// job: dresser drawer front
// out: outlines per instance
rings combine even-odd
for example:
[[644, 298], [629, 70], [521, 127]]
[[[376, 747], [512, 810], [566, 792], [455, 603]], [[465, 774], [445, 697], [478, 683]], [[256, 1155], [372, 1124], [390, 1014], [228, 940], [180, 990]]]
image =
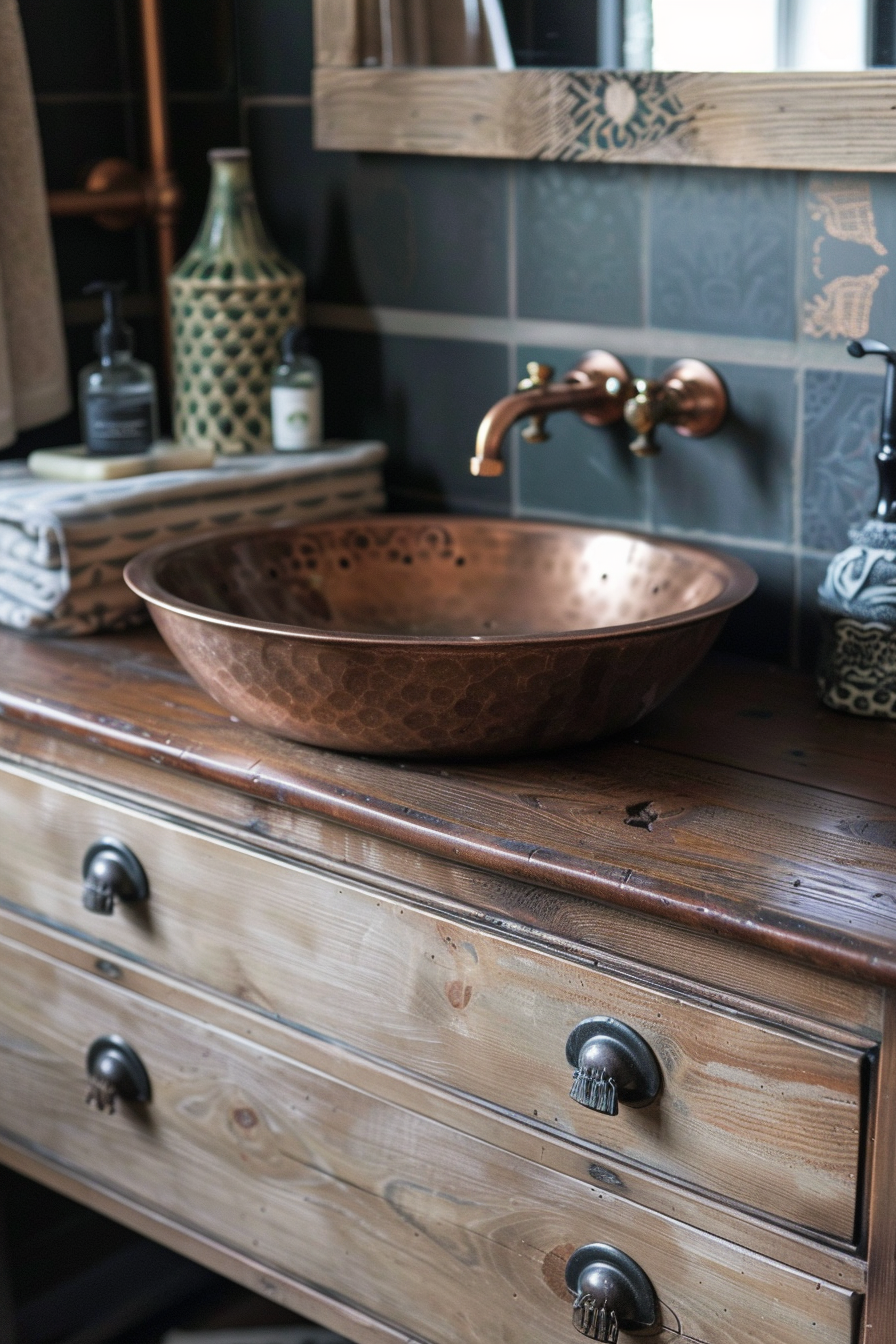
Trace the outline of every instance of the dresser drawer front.
[[[770, 1214], [848, 1240], [855, 1226], [862, 1107], [862, 1053], [641, 985], [450, 920], [327, 875], [268, 859], [75, 793], [5, 772], [0, 777], [0, 897], [140, 958], [460, 1091], [486, 1100], [581, 1140]], [[616, 1017], [644, 1037], [659, 1064], [663, 1082], [658, 1099], [641, 1110], [623, 1104], [615, 1116], [601, 1115], [573, 1101], [565, 1042], [578, 1022], [596, 1016]], [[118, 906], [111, 918], [88, 912], [81, 903], [81, 860], [90, 843], [107, 835], [124, 842], [138, 855], [150, 880], [150, 900], [138, 906]]]
[[[578, 1245], [608, 1242], [635, 1258], [654, 1283], [666, 1327], [711, 1344], [850, 1344], [857, 1303], [855, 1295], [767, 1260], [363, 1093], [243, 1039], [23, 947], [0, 939], [0, 1132], [91, 1179], [437, 1344], [528, 1344], [577, 1339], [562, 1275], [566, 1260]], [[147, 1068], [153, 1095], [145, 1108], [119, 1103], [113, 1115], [85, 1105], [85, 1051], [93, 1039], [111, 1032], [124, 1039]]]

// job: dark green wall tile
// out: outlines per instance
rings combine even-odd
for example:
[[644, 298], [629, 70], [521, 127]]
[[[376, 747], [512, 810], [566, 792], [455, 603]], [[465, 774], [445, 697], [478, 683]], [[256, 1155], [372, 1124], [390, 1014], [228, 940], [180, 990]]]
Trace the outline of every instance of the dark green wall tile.
[[141, 259], [140, 238], [135, 230], [110, 232], [102, 230], [89, 219], [60, 219], [52, 222], [61, 295], [65, 299], [79, 299], [86, 284], [98, 279], [123, 280], [132, 294], [146, 288]]
[[260, 199], [280, 241], [309, 275], [309, 292], [319, 299], [486, 315], [505, 314], [507, 305], [507, 168], [503, 163], [403, 156], [318, 154], [311, 149], [311, 113], [304, 107], [255, 107], [250, 110], [248, 126]]
[[484, 412], [507, 391], [507, 352], [504, 346], [418, 338], [386, 337], [319, 329], [313, 333], [314, 347], [324, 366], [326, 436], [383, 438], [390, 446], [387, 479], [393, 504], [401, 509], [447, 509], [460, 512], [502, 513], [508, 511], [509, 475], [490, 480], [471, 477], [468, 464], [474, 450], [476, 430]]
[[646, 173], [637, 167], [535, 163], [516, 166], [518, 305], [521, 315], [636, 327], [643, 322], [642, 252]]
[[243, 93], [251, 95], [306, 95], [310, 93], [313, 62], [312, 0], [236, 0], [237, 37], [240, 80]]
[[800, 208], [801, 251], [802, 255], [800, 331], [806, 343], [826, 345], [868, 335], [890, 342], [896, 339], [896, 184], [888, 176], [842, 175], [814, 175], [805, 179]]
[[795, 562], [791, 554], [765, 551], [756, 548], [727, 546], [726, 551], [752, 566], [759, 578], [758, 589], [748, 601], [731, 613], [718, 643], [718, 648], [722, 651], [783, 663], [789, 662], [794, 608]]
[[79, 103], [72, 104], [43, 104], [38, 107], [38, 117], [47, 182], [50, 190], [73, 188], [81, 185], [84, 176], [91, 166], [101, 159], [112, 156], [127, 157], [129, 149], [128, 132], [123, 104], [115, 102]]
[[766, 338], [793, 339], [795, 332], [796, 179], [792, 173], [680, 168], [652, 169], [650, 217], [651, 246], [650, 313], [652, 325], [668, 328]]
[[165, 0], [163, 7], [167, 82], [171, 93], [235, 94], [236, 69], [232, 3], [228, 0]]
[[175, 104], [170, 109], [172, 131], [174, 167], [184, 193], [184, 199], [178, 226], [178, 234], [181, 254], [186, 251], [198, 230], [205, 209], [210, 181], [210, 169], [207, 157], [209, 148], [240, 145], [240, 133], [238, 110], [235, 100], [209, 102], [200, 101]]
[[802, 545], [812, 549], [835, 552], [846, 546], [848, 529], [865, 520], [876, 501], [877, 475], [874, 461], [880, 434], [883, 379], [868, 375], [809, 370], [805, 375], [804, 414], [804, 458], [802, 520]]
[[818, 600], [818, 589], [824, 579], [829, 563], [829, 557], [802, 556], [800, 564], [799, 605], [798, 616], [799, 628], [798, 651], [800, 666], [804, 671], [814, 672], [820, 648], [821, 634]]
[[34, 88], [37, 94], [100, 92], [118, 92], [122, 87], [122, 7], [113, 0], [20, 0], [20, 9]]
[[[548, 419], [549, 443], [531, 445], [520, 439], [518, 453], [520, 510], [529, 515], [545, 512], [577, 518], [593, 518], [640, 528], [645, 526], [647, 514], [648, 466], [633, 456], [628, 448], [629, 434], [622, 424], [603, 429], [587, 426], [575, 413], [561, 412]], [[582, 352], [575, 350], [525, 346], [519, 350], [518, 377], [524, 376], [527, 361], [534, 360], [554, 365], [558, 379], [576, 363]], [[635, 360], [627, 361], [633, 374], [646, 371]]]
[[[656, 436], [663, 453], [653, 461], [654, 493], [654, 522], [658, 525], [756, 539], [786, 541], [792, 536], [793, 496], [793, 465], [797, 397], [796, 374], [791, 370], [718, 363], [717, 368], [727, 385], [732, 406], [726, 423], [716, 435], [703, 440], [683, 438], [669, 428], [661, 428]], [[662, 371], [666, 361], [654, 361], [654, 375]]]

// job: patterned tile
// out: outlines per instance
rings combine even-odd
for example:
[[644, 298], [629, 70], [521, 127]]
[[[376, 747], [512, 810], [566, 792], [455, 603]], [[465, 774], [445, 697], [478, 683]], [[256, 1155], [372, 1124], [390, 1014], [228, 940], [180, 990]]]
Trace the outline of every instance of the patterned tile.
[[646, 174], [640, 167], [533, 163], [516, 166], [518, 304], [521, 315], [636, 327], [643, 322], [642, 240]]
[[[577, 415], [566, 412], [554, 415], [548, 420], [549, 443], [532, 445], [518, 439], [519, 500], [521, 513], [533, 517], [545, 512], [581, 520], [594, 519], [640, 528], [646, 526], [649, 465], [635, 458], [628, 449], [629, 435], [622, 425], [599, 429], [586, 425]], [[555, 366], [558, 379], [580, 358], [580, 350], [534, 347], [520, 348], [518, 374], [523, 378], [527, 361], [536, 360]], [[645, 371], [637, 360], [627, 360], [630, 370], [637, 375]]]
[[796, 182], [792, 173], [678, 168], [659, 168], [652, 171], [650, 212], [651, 248], [650, 311], [653, 326], [755, 337], [793, 339], [794, 333]]
[[792, 554], [729, 546], [725, 550], [752, 566], [759, 578], [759, 585], [753, 596], [730, 615], [717, 645], [720, 651], [781, 663], [789, 663], [794, 602], [795, 564]]
[[505, 346], [418, 338], [386, 337], [331, 331], [314, 332], [314, 347], [324, 366], [325, 428], [328, 437], [382, 437], [391, 447], [386, 474], [393, 506], [402, 509], [447, 509], [457, 512], [501, 513], [509, 511], [510, 473], [495, 479], [472, 478], [468, 466], [481, 416], [507, 391], [507, 352]]
[[[793, 457], [796, 422], [796, 376], [792, 370], [740, 365], [717, 364], [717, 369], [727, 384], [730, 400], [729, 418], [718, 434], [703, 440], [683, 438], [668, 428], [660, 428], [657, 437], [663, 453], [653, 461], [654, 483], [653, 521], [655, 525], [757, 539], [788, 541], [792, 533], [793, 495]], [[665, 367], [665, 361], [653, 361], [654, 377]]]
[[252, 95], [306, 95], [310, 93], [313, 60], [312, 0], [236, 0], [236, 16], [239, 76], [242, 93]]
[[875, 503], [877, 480], [874, 460], [879, 437], [883, 380], [873, 376], [825, 371], [808, 371], [805, 377], [804, 460], [802, 512], [802, 544], [811, 549], [836, 552], [847, 543], [847, 529], [866, 518]]
[[799, 333], [807, 343], [832, 342], [871, 335], [888, 340], [896, 322], [896, 185], [886, 176], [848, 175], [812, 175], [805, 180], [800, 210], [800, 229], [804, 261], [801, 278], [802, 298]]
[[251, 108], [248, 125], [260, 200], [282, 243], [309, 275], [309, 292], [318, 299], [487, 315], [505, 315], [507, 307], [507, 167], [497, 162], [377, 155], [319, 154], [311, 149], [311, 114], [308, 108]]

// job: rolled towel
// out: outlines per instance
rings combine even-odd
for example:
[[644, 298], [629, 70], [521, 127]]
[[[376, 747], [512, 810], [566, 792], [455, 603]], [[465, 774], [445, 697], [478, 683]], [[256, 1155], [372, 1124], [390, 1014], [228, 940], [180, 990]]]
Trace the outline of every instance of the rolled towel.
[[79, 485], [35, 479], [21, 462], [0, 464], [0, 623], [22, 631], [75, 636], [131, 627], [147, 620], [144, 606], [122, 581], [123, 567], [134, 555], [155, 544], [224, 527], [253, 526], [266, 522], [315, 520], [364, 514], [385, 508], [382, 466], [387, 450], [382, 443], [361, 443], [299, 454], [223, 459], [211, 470], [171, 472]]

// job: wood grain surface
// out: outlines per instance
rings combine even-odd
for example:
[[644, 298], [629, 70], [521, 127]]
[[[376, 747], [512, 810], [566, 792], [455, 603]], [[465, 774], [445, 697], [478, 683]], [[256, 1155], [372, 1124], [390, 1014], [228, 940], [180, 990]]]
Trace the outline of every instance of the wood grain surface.
[[[853, 1293], [776, 1264], [600, 1190], [550, 1171], [370, 1096], [272, 1052], [5, 940], [0, 945], [2, 983], [0, 1128], [11, 1141], [185, 1225], [436, 1344], [486, 1344], [496, 1338], [538, 1344], [546, 1337], [572, 1337], [569, 1295], [561, 1283], [564, 1263], [574, 1246], [602, 1238], [633, 1254], [654, 1282], [666, 1329], [713, 1344], [806, 1344], [850, 1344], [858, 1301]], [[119, 1031], [139, 1053], [151, 1075], [154, 1096], [147, 1107], [102, 1114], [84, 1106], [83, 1052], [95, 1034]]]
[[505, 158], [883, 172], [896, 170], [896, 82], [890, 70], [842, 73], [786, 72], [758, 73], [678, 73], [529, 68], [504, 72], [472, 68], [336, 69], [330, 60], [314, 76], [315, 145], [320, 149], [414, 153]]
[[345, 1084], [557, 1172], [613, 1192], [634, 1203], [820, 1279], [864, 1294], [867, 1283], [867, 1263], [860, 1251], [815, 1233], [808, 1233], [655, 1174], [616, 1155], [594, 1149], [531, 1118], [525, 1120], [505, 1110], [426, 1081], [403, 1070], [286, 1023], [124, 957], [115, 957], [84, 940], [0, 906], [0, 937], [31, 948], [108, 983], [123, 987], [183, 1014], [284, 1055], [316, 1072], [332, 1074]]
[[357, 65], [359, 52], [358, 27], [358, 0], [314, 0], [313, 15], [315, 53], [315, 66], [349, 67]]
[[[700, 1002], [698, 966], [689, 992], [668, 993], [418, 909], [369, 889], [193, 835], [187, 830], [0, 771], [0, 896], [28, 910], [304, 1027], [637, 1162], [793, 1223], [850, 1240], [854, 1233], [862, 1114], [862, 1051], [762, 1020], [760, 1005], [738, 1011]], [[664, 1090], [655, 1104], [642, 1110], [622, 1106], [617, 1117], [600, 1116], [570, 1100], [571, 1071], [564, 1054], [567, 1036], [578, 1021], [597, 1015], [619, 1018], [642, 1035], [660, 1062]], [[88, 842], [109, 836], [127, 844], [142, 861], [152, 892], [147, 906], [118, 908], [112, 919], [86, 911], [81, 902], [81, 860]]]
[[[568, 892], [796, 958], [804, 964], [886, 985], [896, 985], [896, 805], [886, 795], [885, 760], [896, 760], [896, 725], [841, 718], [818, 709], [810, 679], [760, 669], [734, 675], [722, 664], [708, 663], [659, 714], [661, 741], [652, 746], [650, 718], [629, 737], [559, 757], [485, 765], [417, 764], [346, 757], [274, 739], [236, 723], [201, 692], [151, 634], [37, 642], [0, 634], [0, 747], [17, 744], [21, 728], [96, 750], [93, 772], [102, 781], [105, 751], [237, 792], [248, 811], [254, 798], [322, 818], [436, 857], [538, 887]], [[688, 728], [708, 698], [715, 705], [713, 726], [691, 748]], [[644, 801], [658, 814], [650, 830], [626, 824]], [[813, 766], [807, 782], [791, 777], [807, 757]], [[764, 692], [774, 682], [777, 699], [769, 709]], [[739, 744], [728, 752], [728, 734]]]

